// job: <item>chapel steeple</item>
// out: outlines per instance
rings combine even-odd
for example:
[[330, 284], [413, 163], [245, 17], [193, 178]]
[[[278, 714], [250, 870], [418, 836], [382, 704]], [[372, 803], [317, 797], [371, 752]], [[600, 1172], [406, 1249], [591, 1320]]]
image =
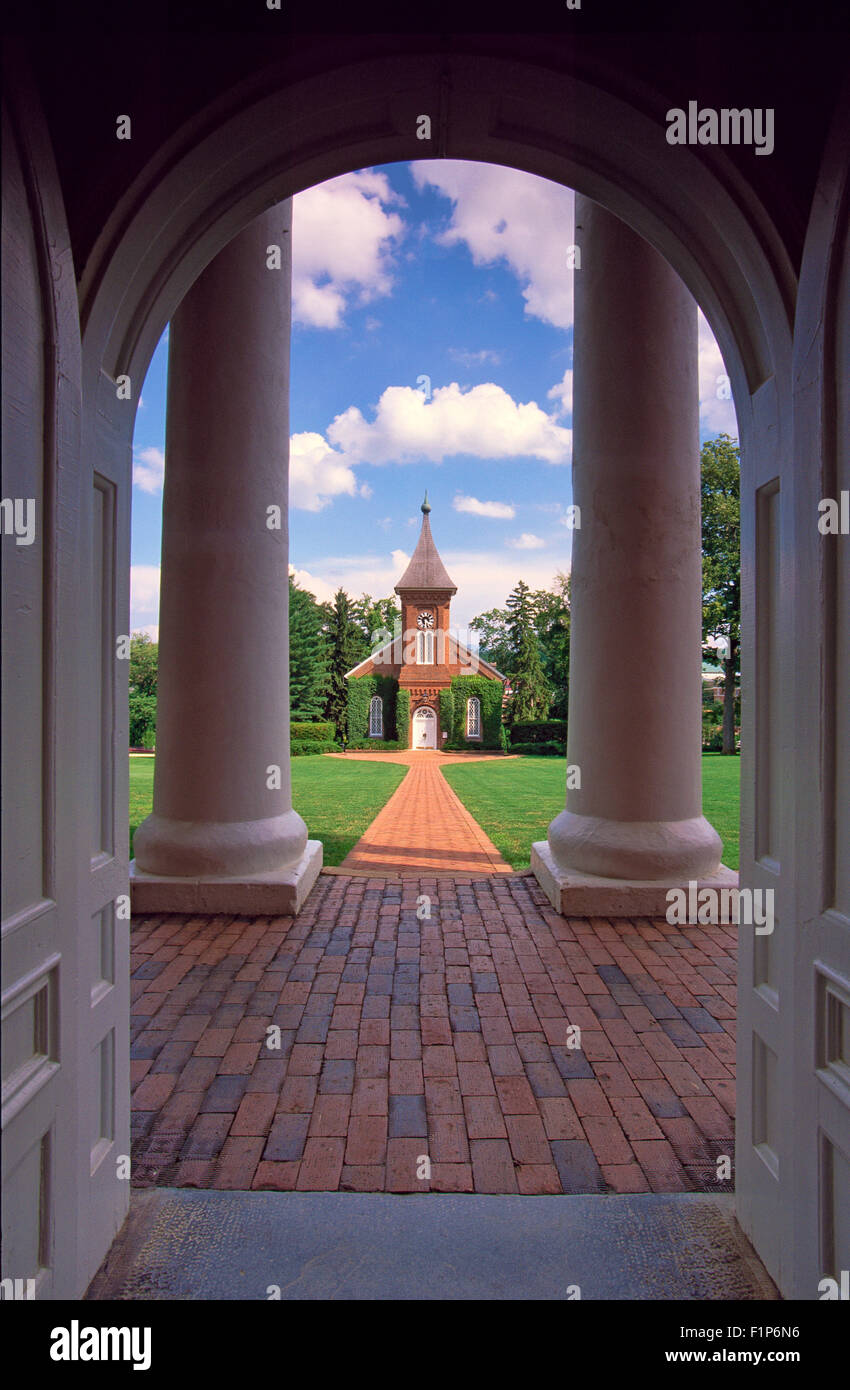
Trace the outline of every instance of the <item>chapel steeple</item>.
[[454, 595], [457, 589], [447, 572], [441, 560], [431, 533], [429, 516], [431, 509], [426, 491], [424, 500], [420, 507], [423, 517], [418, 542], [407, 568], [395, 587], [395, 592], [400, 595], [417, 591], [434, 591]]

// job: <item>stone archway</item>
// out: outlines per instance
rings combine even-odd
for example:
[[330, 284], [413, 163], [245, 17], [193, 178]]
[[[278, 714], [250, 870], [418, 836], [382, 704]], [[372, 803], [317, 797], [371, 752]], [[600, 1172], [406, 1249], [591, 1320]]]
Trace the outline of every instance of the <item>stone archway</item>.
[[[115, 379], [123, 374], [140, 383], [162, 329], [200, 273], [235, 235], [266, 209], [308, 186], [364, 165], [437, 156], [509, 164], [575, 188], [616, 214], [654, 245], [676, 269], [707, 315], [730, 372], [741, 435], [745, 584], [744, 649], [755, 650], [756, 513], [765, 489], [777, 490], [790, 475], [790, 365], [794, 278], [784, 247], [766, 215], [730, 165], [716, 155], [711, 166], [686, 149], [672, 151], [664, 140], [663, 114], [617, 94], [613, 77], [606, 87], [525, 64], [481, 56], [422, 54], [359, 63], [263, 95], [233, 97], [226, 114], [210, 110], [201, 137], [188, 130], [135, 184], [102, 233], [82, 276], [83, 374], [83, 459], [115, 484], [121, 536], [116, 573], [119, 593], [126, 593], [132, 411], [115, 399]], [[744, 814], [751, 817], [757, 782], [777, 750], [752, 739], [744, 768]], [[420, 113], [432, 113], [433, 141], [416, 138]], [[742, 1075], [745, 1104], [751, 1104], [752, 1071], [745, 1048]], [[745, 832], [742, 868], [746, 874], [755, 852], [753, 838]], [[792, 525], [770, 512], [776, 539]], [[745, 696], [744, 725], [753, 720]], [[756, 1216], [748, 1228], [758, 1236]]]

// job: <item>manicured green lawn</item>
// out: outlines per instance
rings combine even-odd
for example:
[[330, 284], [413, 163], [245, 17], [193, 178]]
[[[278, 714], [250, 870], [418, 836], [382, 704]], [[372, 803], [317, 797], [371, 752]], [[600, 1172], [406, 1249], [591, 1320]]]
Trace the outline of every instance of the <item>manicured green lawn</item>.
[[[531, 842], [545, 839], [549, 822], [565, 807], [566, 760], [532, 756], [476, 763], [447, 764], [442, 770], [446, 779], [513, 868], [521, 870], [529, 867]], [[738, 835], [740, 758], [709, 753], [703, 755], [703, 783], [704, 813], [718, 831], [724, 843], [723, 863], [734, 870], [738, 867]]]
[[[339, 865], [401, 781], [407, 770], [403, 765], [313, 756], [292, 759], [293, 805], [306, 821], [311, 838], [321, 840], [324, 848], [324, 863], [329, 866]], [[130, 855], [135, 830], [152, 808], [154, 757], [130, 754]]]
[[153, 779], [155, 758], [151, 755], [129, 754], [129, 815], [130, 837], [130, 858], [133, 858], [133, 839], [135, 831], [140, 823], [151, 812], [153, 801]]
[[724, 846], [722, 860], [727, 867], [735, 869], [739, 868], [740, 757], [715, 753], [704, 753], [702, 757], [703, 769], [703, 812], [720, 835]]

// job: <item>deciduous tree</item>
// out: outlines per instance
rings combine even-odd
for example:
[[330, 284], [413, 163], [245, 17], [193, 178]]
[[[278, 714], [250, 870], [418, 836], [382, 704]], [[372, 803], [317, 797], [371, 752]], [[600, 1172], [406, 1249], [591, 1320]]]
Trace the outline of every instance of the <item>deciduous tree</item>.
[[726, 651], [723, 661], [724, 683], [722, 748], [724, 754], [735, 754], [735, 688], [739, 675], [740, 629], [740, 465], [738, 444], [729, 435], [721, 434], [717, 439], [704, 442], [701, 451], [703, 623], [704, 658], [717, 661], [717, 649], [708, 643], [708, 639], [724, 639]]

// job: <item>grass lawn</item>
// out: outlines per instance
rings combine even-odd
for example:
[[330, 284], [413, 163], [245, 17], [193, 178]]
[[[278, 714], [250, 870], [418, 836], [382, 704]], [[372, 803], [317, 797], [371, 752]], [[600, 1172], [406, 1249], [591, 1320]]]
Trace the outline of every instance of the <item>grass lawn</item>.
[[[527, 869], [530, 862], [530, 846], [533, 841], [545, 840], [549, 823], [565, 806], [566, 763], [564, 759], [528, 756], [509, 760], [447, 765], [442, 770], [448, 782], [514, 869]], [[717, 830], [724, 844], [723, 863], [734, 870], [738, 868], [739, 840], [739, 796], [740, 758], [707, 752], [702, 758], [704, 813]]]
[[[294, 807], [306, 821], [311, 838], [321, 840], [324, 848], [324, 863], [329, 866], [339, 865], [401, 781], [407, 770], [404, 766], [387, 763], [371, 763], [364, 760], [351, 761], [318, 755], [292, 759], [292, 787]], [[130, 754], [130, 856], [135, 830], [152, 809], [154, 757]]]

